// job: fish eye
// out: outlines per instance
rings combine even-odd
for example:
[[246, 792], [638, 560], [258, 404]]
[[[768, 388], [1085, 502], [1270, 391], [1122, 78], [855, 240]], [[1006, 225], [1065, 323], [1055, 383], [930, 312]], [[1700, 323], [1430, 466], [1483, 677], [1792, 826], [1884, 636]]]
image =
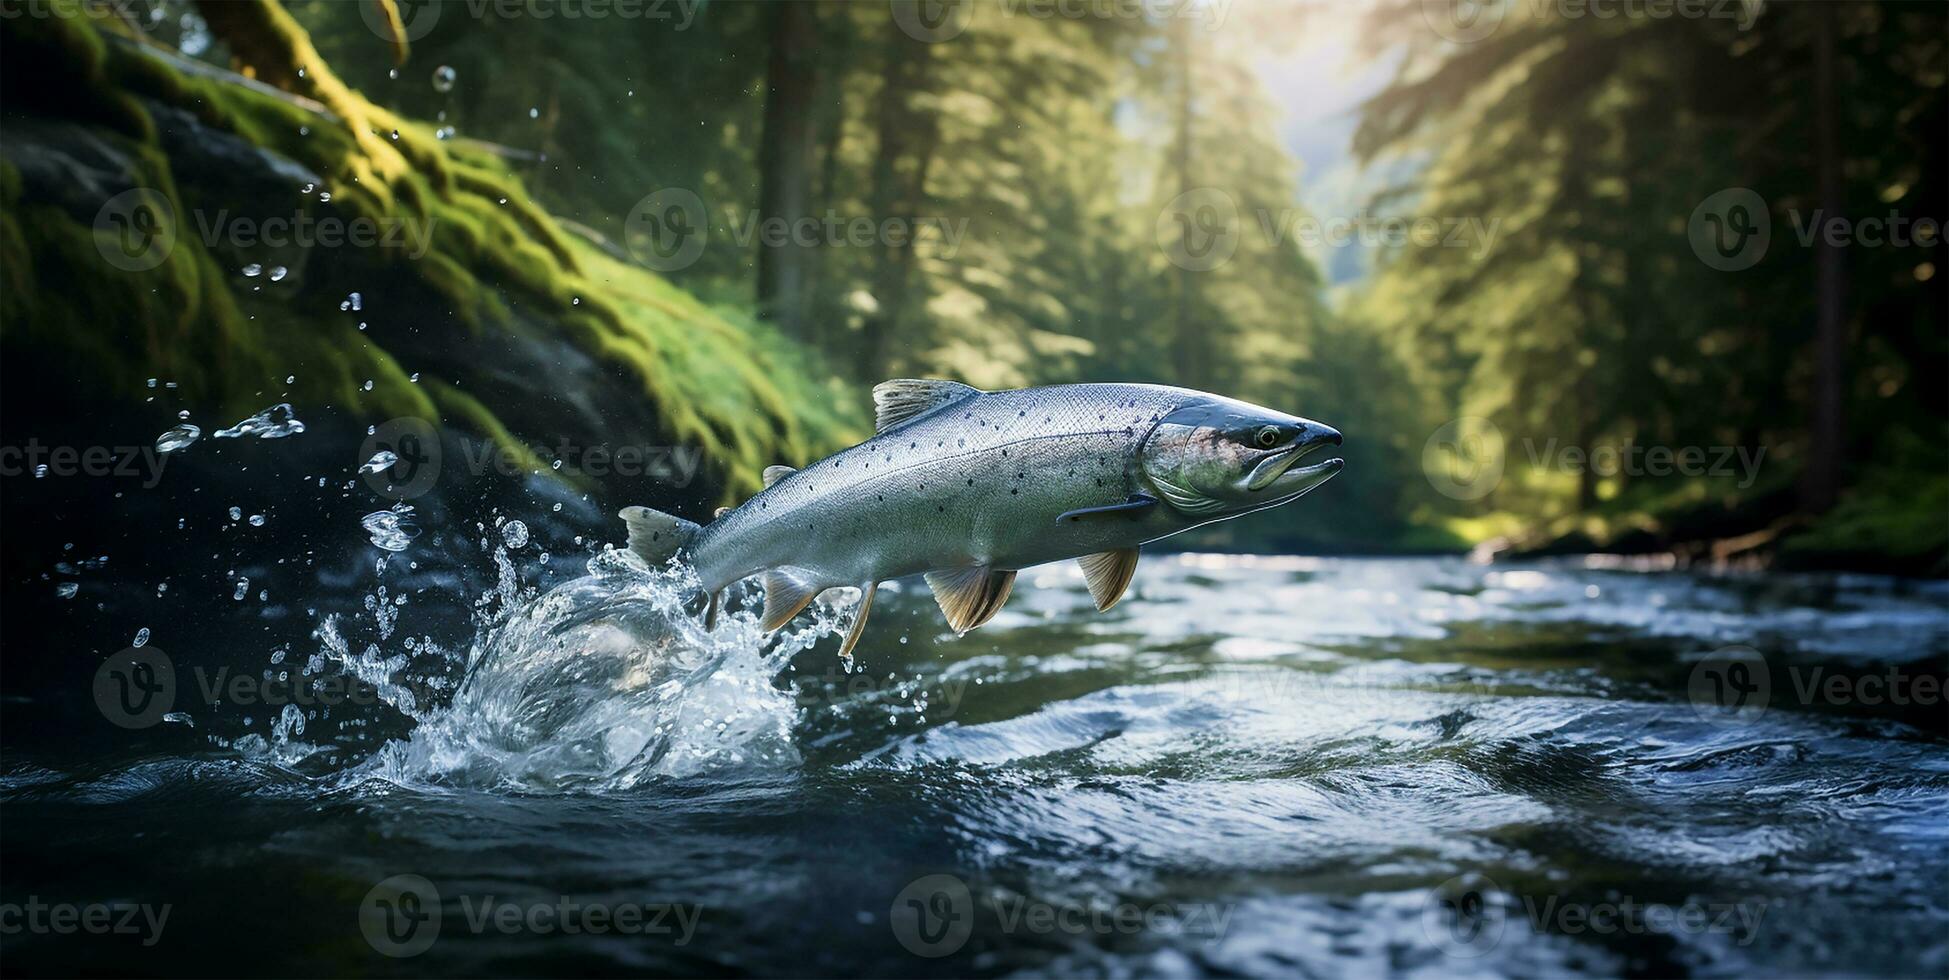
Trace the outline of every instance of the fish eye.
[[1280, 433], [1277, 426], [1267, 425], [1258, 430], [1255, 437], [1256, 442], [1260, 447], [1270, 448], [1277, 443]]

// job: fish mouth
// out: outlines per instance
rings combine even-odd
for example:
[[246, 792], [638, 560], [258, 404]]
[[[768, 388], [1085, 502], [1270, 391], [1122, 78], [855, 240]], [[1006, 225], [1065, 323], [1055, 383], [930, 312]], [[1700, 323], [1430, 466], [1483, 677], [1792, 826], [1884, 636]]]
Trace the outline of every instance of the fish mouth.
[[1324, 426], [1317, 426], [1285, 448], [1272, 451], [1255, 465], [1246, 482], [1246, 490], [1256, 493], [1278, 485], [1282, 491], [1290, 491], [1297, 484], [1305, 484], [1299, 491], [1309, 490], [1330, 478], [1344, 466], [1344, 459], [1336, 458], [1296, 470], [1291, 469], [1301, 458], [1324, 446], [1342, 444], [1340, 432]]

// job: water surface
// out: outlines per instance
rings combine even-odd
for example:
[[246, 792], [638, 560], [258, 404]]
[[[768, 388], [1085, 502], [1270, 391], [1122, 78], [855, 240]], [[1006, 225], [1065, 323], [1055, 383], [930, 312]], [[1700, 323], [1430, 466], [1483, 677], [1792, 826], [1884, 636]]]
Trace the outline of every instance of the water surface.
[[954, 638], [917, 581], [883, 589], [852, 674], [834, 656], [851, 600], [838, 594], [768, 645], [745, 612], [707, 636], [681, 614], [682, 587], [610, 557], [545, 596], [504, 581], [472, 609], [412, 595], [382, 566], [364, 612], [324, 617], [310, 647], [234, 657], [235, 669], [259, 679], [355, 674], [378, 686], [363, 703], [281, 708], [178, 697], [187, 719], [133, 729], [106, 751], [16, 746], [4, 763], [4, 900], [169, 911], [159, 930], [6, 936], [7, 967], [17, 971], [335, 975], [696, 974], [1067, 975], [1944, 973], [1949, 955], [1949, 753], [1940, 690], [1949, 643], [1949, 586], [1856, 576], [1701, 576], [1567, 563], [1479, 568], [1456, 560], [1350, 560], [1183, 555], [1147, 557], [1124, 604], [1098, 615], [1071, 564], [1023, 572], [1007, 610], [982, 631]]

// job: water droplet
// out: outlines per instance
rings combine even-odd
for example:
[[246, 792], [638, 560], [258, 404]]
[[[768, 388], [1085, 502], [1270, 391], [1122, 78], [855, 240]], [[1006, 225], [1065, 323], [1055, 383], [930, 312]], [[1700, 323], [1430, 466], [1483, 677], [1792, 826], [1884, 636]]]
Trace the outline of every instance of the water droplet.
[[79, 587], [77, 583], [71, 582], [62, 582], [57, 585], [56, 589], [56, 593], [59, 598], [66, 599], [72, 599], [78, 592]]
[[241, 601], [245, 599], [248, 593], [249, 584], [250, 580], [246, 577], [240, 579], [234, 590], [233, 597], [233, 601]]
[[245, 277], [254, 278], [260, 275], [263, 270], [261, 265], [256, 263], [252, 263], [244, 266], [241, 271]]
[[231, 506], [228, 511], [230, 519], [234, 521], [242, 519], [242, 511], [240, 507], [236, 506]]
[[365, 474], [379, 473], [389, 468], [398, 462], [399, 458], [395, 453], [389, 450], [379, 450], [368, 461], [359, 467], [358, 472]]
[[288, 375], [285, 380], [285, 384], [291, 384], [295, 382], [295, 375]]
[[518, 549], [526, 545], [529, 540], [529, 530], [523, 521], [513, 520], [506, 523], [502, 529], [503, 538], [509, 548]]
[[539, 111], [538, 107], [531, 107], [528, 112], [529, 118], [532, 119], [538, 119], [539, 115]]
[[197, 441], [201, 437], [202, 431], [197, 425], [185, 423], [171, 428], [157, 437], [155, 445], [158, 452], [166, 454], [183, 449]]
[[252, 435], [267, 439], [280, 438], [304, 432], [306, 426], [296, 418], [291, 404], [281, 403], [263, 410], [229, 428], [217, 431], [213, 438], [235, 438], [247, 435]]
[[457, 79], [457, 72], [451, 66], [441, 65], [435, 69], [432, 75], [432, 86], [436, 92], [447, 93], [453, 89]]
[[151, 636], [150, 628], [142, 627], [137, 632], [134, 637], [132, 645], [135, 647], [142, 647], [148, 642]]
[[269, 271], [269, 279], [274, 282], [281, 281], [288, 275], [288, 268], [281, 266], [273, 266]]
[[256, 527], [261, 527], [265, 525], [266, 521], [265, 515], [261, 514], [254, 514], [248, 519], [249, 524]]
[[393, 509], [370, 513], [361, 519], [361, 523], [373, 545], [389, 552], [399, 552], [405, 550], [419, 533], [419, 528], [410, 520], [414, 509], [409, 505], [399, 504]]
[[186, 712], [178, 711], [166, 712], [162, 720], [169, 723], [185, 724], [195, 728], [192, 718]]
[[319, 194], [319, 200], [323, 203], [329, 203], [332, 199], [332, 194], [328, 191], [324, 191]]

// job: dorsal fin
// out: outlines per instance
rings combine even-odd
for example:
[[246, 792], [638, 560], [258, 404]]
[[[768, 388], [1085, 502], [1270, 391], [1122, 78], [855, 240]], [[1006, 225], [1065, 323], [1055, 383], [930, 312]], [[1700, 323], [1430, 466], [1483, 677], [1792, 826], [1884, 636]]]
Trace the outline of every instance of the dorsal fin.
[[925, 578], [950, 625], [958, 633], [965, 633], [987, 622], [1000, 611], [1011, 590], [1017, 572], [993, 570], [986, 566], [971, 566], [965, 568], [941, 570], [926, 573]]
[[797, 468], [780, 464], [767, 467], [762, 474], [763, 485], [768, 488], [783, 478], [797, 471]]
[[927, 379], [892, 379], [876, 385], [872, 391], [876, 413], [876, 431], [884, 431], [959, 399], [980, 393], [979, 389], [957, 382]]
[[1138, 563], [1139, 551], [1133, 547], [1085, 555], [1078, 559], [1086, 578], [1086, 582], [1099, 611], [1106, 611], [1116, 603], [1127, 589]]

